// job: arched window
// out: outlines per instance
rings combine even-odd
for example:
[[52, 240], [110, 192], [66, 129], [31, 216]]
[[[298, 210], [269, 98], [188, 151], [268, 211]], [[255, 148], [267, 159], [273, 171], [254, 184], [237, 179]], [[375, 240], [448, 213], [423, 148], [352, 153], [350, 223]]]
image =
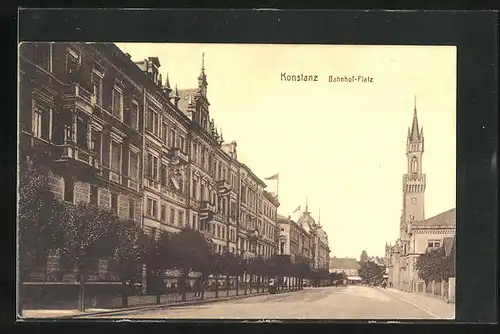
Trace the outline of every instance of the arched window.
[[414, 156], [412, 159], [411, 165], [411, 169], [413, 173], [419, 172], [418, 171], [418, 162], [416, 157]]

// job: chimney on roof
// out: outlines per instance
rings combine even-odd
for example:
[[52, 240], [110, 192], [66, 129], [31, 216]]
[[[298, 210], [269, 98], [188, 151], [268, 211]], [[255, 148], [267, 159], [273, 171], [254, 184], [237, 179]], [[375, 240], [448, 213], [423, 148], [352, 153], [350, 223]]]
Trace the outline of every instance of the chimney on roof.
[[237, 143], [234, 139], [230, 144], [230, 151], [233, 159], [237, 159]]
[[130, 59], [131, 59], [131, 55], [129, 53], [125, 53], [125, 56]]

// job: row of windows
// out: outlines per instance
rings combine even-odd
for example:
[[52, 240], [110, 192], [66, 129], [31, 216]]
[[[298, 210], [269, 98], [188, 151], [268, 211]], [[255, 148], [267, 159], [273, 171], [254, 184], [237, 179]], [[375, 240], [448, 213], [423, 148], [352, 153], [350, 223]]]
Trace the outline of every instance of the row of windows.
[[[122, 175], [124, 170], [123, 169], [123, 158], [122, 160], [123, 149], [122, 144], [111, 140], [110, 147], [110, 169], [117, 174]], [[131, 150], [129, 150], [128, 153], [129, 157], [128, 166], [128, 176], [131, 180], [135, 181], [139, 181], [139, 164], [140, 158], [139, 153]]]
[[170, 148], [179, 148], [183, 152], [187, 152], [186, 139], [185, 135], [179, 134], [177, 130], [168, 122], [166, 120], [162, 120], [161, 114], [157, 112], [150, 108], [148, 110], [146, 122], [146, 130], [160, 138], [164, 144]]
[[270, 238], [274, 238], [275, 233], [274, 226], [269, 223], [260, 221], [258, 221], [258, 229], [263, 232], [264, 235]]
[[[173, 175], [169, 178], [167, 165], [159, 162], [159, 157], [149, 152], [146, 156], [145, 176], [161, 183], [161, 186], [170, 187], [184, 193], [185, 191], [184, 187], [185, 181], [182, 175], [179, 176]], [[35, 108], [33, 123], [34, 134], [40, 137], [48, 138], [49, 128], [47, 121], [51, 116], [40, 108]], [[200, 184], [197, 180], [193, 179], [191, 193], [194, 199], [202, 201], [206, 200], [216, 204], [217, 200], [215, 192]], [[122, 147], [120, 143], [112, 141], [110, 145], [110, 153], [111, 159], [110, 166], [111, 170], [122, 175]], [[138, 153], [129, 151], [129, 177], [133, 180], [137, 181], [139, 177], [139, 162], [140, 158]], [[89, 130], [88, 125], [80, 120], [76, 128], [77, 133], [82, 134], [76, 138], [86, 141], [86, 134]], [[96, 149], [101, 146], [101, 134], [96, 131], [92, 131], [92, 146]], [[250, 193], [251, 203], [257, 203], [257, 196], [245, 186], [242, 189], [242, 201], [244, 202], [247, 197], [247, 191]], [[235, 205], [232, 201], [230, 209], [224, 199], [220, 209], [224, 214], [228, 212], [234, 216], [235, 210]], [[272, 219], [276, 216], [276, 211], [268, 206], [264, 206], [266, 215]], [[222, 168], [224, 174], [226, 168]], [[235, 177], [232, 178], [236, 182]]]
[[258, 255], [269, 257], [273, 255], [273, 249], [271, 246], [267, 245], [256, 244], [255, 242], [251, 243], [248, 239], [244, 239], [238, 238], [239, 249], [240, 249], [244, 251], [253, 252], [257, 254]]
[[270, 238], [274, 238], [275, 236], [275, 229], [273, 225], [264, 221], [256, 221], [254, 217], [251, 215], [247, 213], [243, 212], [241, 212], [240, 217], [240, 223], [242, 227], [248, 230], [253, 230], [257, 228], [260, 232], [261, 233]]
[[[72, 177], [66, 177], [62, 180], [64, 181], [63, 196], [64, 201], [71, 203], [75, 203], [75, 183]], [[100, 205], [104, 204], [99, 199], [99, 187], [90, 184], [89, 201], [91, 204]], [[114, 192], [110, 192], [110, 207], [116, 214], [120, 214], [120, 207], [119, 194]], [[136, 207], [137, 201], [133, 199], [129, 198], [128, 201], [128, 218], [132, 220], [136, 220]]]
[[[187, 152], [185, 136], [178, 135], [177, 131], [170, 126], [170, 131], [168, 131], [169, 126], [167, 122], [161, 120], [161, 116], [150, 108], [147, 114], [146, 129], [159, 137], [163, 138], [164, 143], [170, 147], [175, 147], [180, 148], [183, 152]], [[112, 114], [136, 130], [139, 129], [139, 105], [137, 101], [132, 100], [127, 108], [124, 108], [123, 95], [121, 88], [114, 86], [112, 92], [111, 106]], [[222, 166], [209, 152], [207, 148], [197, 143], [193, 143], [193, 161], [209, 171], [220, 180], [230, 181], [233, 186], [236, 185], [236, 178], [233, 174], [230, 178], [226, 168]], [[102, 104], [103, 76], [99, 71], [93, 71], [91, 75], [92, 92], [97, 104]], [[78, 73], [81, 64], [81, 56], [74, 50], [68, 49], [66, 56], [66, 70], [68, 74]], [[47, 56], [52, 49], [52, 44], [43, 44], [37, 49], [42, 56], [37, 57], [45, 60], [37, 62], [43, 67], [46, 61]], [[255, 207], [256, 199], [251, 199], [252, 206]]]
[[[122, 88], [114, 84], [113, 83], [111, 101], [111, 114], [133, 129], [137, 131], [139, 130], [139, 120], [140, 110], [138, 101], [132, 98], [125, 106], [124, 100], [124, 96]], [[99, 71], [94, 70], [91, 75], [92, 94], [92, 98], [97, 105], [103, 106], [103, 75], [98, 72]]]
[[226, 228], [226, 227], [215, 222], [212, 222], [209, 226], [209, 232], [210, 234], [218, 239], [224, 240], [228, 240], [232, 242], [236, 242], [236, 230], [233, 228]]
[[[121, 88], [113, 84], [112, 90], [111, 109], [112, 114], [126, 124], [135, 130], [139, 130], [139, 105], [137, 101], [132, 99], [130, 103], [124, 109], [124, 99], [123, 92]], [[51, 43], [33, 43], [33, 59], [34, 63], [48, 71], [52, 72], [52, 50], [53, 48]], [[82, 58], [79, 52], [71, 48], [67, 48], [65, 55], [65, 73], [71, 81], [79, 82], [81, 80], [76, 76], [81, 73]], [[97, 105], [103, 106], [103, 80], [104, 74], [94, 67], [90, 75], [91, 90], [92, 98]]]
[[184, 210], [177, 209], [173, 207], [169, 207], [165, 204], [161, 204], [160, 208], [159, 208], [157, 199], [147, 198], [146, 205], [146, 215], [152, 218], [159, 220], [163, 223], [167, 224], [181, 228], [189, 226], [185, 219], [185, 214]]
[[185, 194], [185, 184], [184, 177], [180, 171], [173, 171], [170, 175], [168, 165], [164, 163], [159, 163], [159, 157], [155, 155], [150, 152], [146, 153], [145, 168], [145, 177], [160, 183], [160, 185]]
[[193, 141], [191, 145], [192, 153], [192, 161], [199, 166], [210, 175], [218, 180], [224, 180], [231, 183], [231, 184], [235, 189], [237, 184], [236, 180], [236, 176], [232, 173], [224, 166], [222, 162], [215, 158], [215, 154], [211, 153], [208, 147], [197, 141]]
[[429, 240], [427, 244], [428, 244], [427, 247], [430, 248], [438, 248], [442, 245], [441, 244], [440, 240]]
[[[65, 125], [64, 136], [64, 140], [75, 140], [78, 147], [87, 150], [97, 151], [100, 161], [102, 164], [102, 154], [101, 150], [102, 140], [102, 134], [96, 131], [92, 131], [89, 122], [81, 117], [75, 117], [73, 121], [77, 124], [69, 125]], [[52, 110], [43, 108], [34, 102], [32, 122], [32, 133], [35, 137], [47, 140], [52, 140]], [[110, 169], [117, 173], [122, 174], [122, 145], [115, 141], [111, 141], [109, 149], [111, 158]], [[136, 181], [139, 179], [139, 153], [130, 151], [129, 154], [129, 163], [128, 170], [130, 178]]]
[[[139, 105], [137, 101], [131, 100], [130, 105], [124, 109], [123, 91], [120, 87], [114, 86], [112, 92], [111, 106], [112, 114], [123, 121], [134, 129], [139, 129]], [[219, 179], [230, 180], [233, 187], [237, 184], [236, 175], [228, 173], [227, 169], [211, 155], [206, 147], [193, 143], [194, 160], [209, 170]], [[175, 129], [168, 130], [167, 122], [161, 122], [164, 128], [160, 127], [160, 116], [150, 108], [147, 115], [147, 129], [158, 135], [162, 135], [165, 142], [171, 147], [177, 147], [186, 152], [186, 141], [184, 136], [178, 135]], [[50, 135], [51, 112], [37, 108], [34, 113], [33, 133], [40, 138], [49, 139]], [[93, 70], [91, 76], [93, 95], [97, 104], [102, 104], [103, 74], [97, 70]], [[110, 167], [112, 171], [121, 174], [122, 170], [122, 154], [120, 144], [113, 142], [110, 148], [111, 163]], [[81, 56], [74, 50], [68, 49], [66, 55], [66, 73], [71, 74], [78, 73], [81, 65]], [[148, 157], [146, 161], [147, 165], [146, 170], [147, 176], [158, 180], [158, 157]], [[160, 177], [163, 185], [170, 184], [179, 191], [184, 191], [184, 180], [167, 179], [166, 168], [162, 168]], [[75, 138], [84, 145], [87, 141], [86, 133], [90, 125], [79, 119]], [[132, 179], [137, 180], [139, 168], [139, 154], [131, 153], [129, 171]], [[257, 196], [253, 191], [247, 195], [245, 190], [242, 195], [244, 203], [248, 195], [252, 207], [256, 208]], [[48, 55], [52, 48], [51, 44], [44, 44], [42, 48], [38, 49], [40, 55]], [[92, 138], [92, 143], [96, 148], [96, 140], [95, 134]], [[230, 209], [224, 204], [221, 209], [226, 212]], [[70, 126], [68, 136], [72, 135]], [[193, 192], [194, 197], [199, 192]], [[272, 217], [272, 212], [266, 215]], [[38, 57], [45, 60], [44, 56]], [[199, 191], [202, 197], [203, 191]]]
[[260, 202], [261, 206], [260, 207], [260, 212], [265, 214], [268, 217], [274, 221], [277, 215], [276, 208], [271, 206], [266, 202]]
[[[97, 131], [92, 131], [88, 123], [79, 117], [76, 117], [76, 126], [67, 126], [64, 135], [65, 140], [71, 139], [75, 137], [77, 146], [90, 150], [97, 151], [100, 163], [102, 163], [102, 154], [101, 150], [102, 142], [102, 134]], [[36, 137], [48, 140], [51, 140], [51, 124], [49, 121], [52, 117], [52, 111], [45, 109], [34, 103], [32, 123], [32, 134]], [[111, 140], [109, 148], [110, 154], [110, 169], [115, 172], [121, 175], [123, 171], [123, 148], [121, 143]], [[135, 181], [139, 181], [139, 165], [140, 157], [138, 152], [129, 150], [128, 164], [127, 169], [129, 178]], [[90, 137], [90, 143], [88, 140]]]

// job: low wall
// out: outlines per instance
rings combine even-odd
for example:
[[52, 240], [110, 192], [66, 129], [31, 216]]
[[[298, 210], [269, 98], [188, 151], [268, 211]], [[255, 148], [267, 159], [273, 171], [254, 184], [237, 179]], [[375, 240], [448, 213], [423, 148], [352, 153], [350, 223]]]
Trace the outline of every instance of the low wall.
[[[78, 306], [78, 284], [68, 283], [47, 283], [34, 282], [23, 284], [21, 301], [22, 303], [21, 309], [50, 309], [65, 310], [76, 309]], [[123, 299], [121, 295], [124, 287], [119, 283], [95, 283], [87, 282], [85, 291], [86, 301], [86, 308], [117, 309], [123, 307]], [[216, 289], [208, 288], [203, 292], [203, 299], [208, 300], [214, 300], [227, 297], [259, 294], [268, 292], [268, 285], [265, 283], [242, 283], [238, 284], [238, 290], [234, 287]], [[130, 288], [125, 307], [131, 307], [153, 305], [158, 304], [157, 296], [152, 294], [143, 294]], [[183, 301], [182, 296], [178, 289], [168, 289], [160, 295], [159, 304], [174, 303]], [[186, 301], [201, 300], [202, 296], [191, 289], [186, 292]], [[278, 285], [278, 291], [295, 291], [301, 289], [297, 286], [287, 286], [283, 285]]]
[[455, 288], [456, 278], [454, 277], [448, 279], [448, 295], [447, 300], [450, 302], [454, 303], [455, 301]]
[[[439, 297], [450, 303], [455, 303], [455, 278], [453, 277], [445, 281], [432, 281], [425, 285], [425, 289], [423, 290], [424, 294], [435, 296]], [[417, 292], [421, 292], [418, 289]]]

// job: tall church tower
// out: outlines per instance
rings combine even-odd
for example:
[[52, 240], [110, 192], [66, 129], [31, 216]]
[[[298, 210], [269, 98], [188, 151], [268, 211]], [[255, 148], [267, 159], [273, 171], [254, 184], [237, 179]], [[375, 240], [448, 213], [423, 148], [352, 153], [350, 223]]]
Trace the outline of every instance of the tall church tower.
[[424, 142], [423, 127], [419, 129], [418, 119], [417, 115], [416, 98], [415, 99], [412, 126], [408, 128], [406, 155], [407, 157], [407, 173], [403, 175], [403, 207], [401, 221], [401, 238], [405, 235], [406, 229], [409, 223], [414, 222], [425, 220], [424, 211], [424, 197], [426, 185], [426, 176], [423, 172], [422, 165], [422, 158], [424, 150]]

